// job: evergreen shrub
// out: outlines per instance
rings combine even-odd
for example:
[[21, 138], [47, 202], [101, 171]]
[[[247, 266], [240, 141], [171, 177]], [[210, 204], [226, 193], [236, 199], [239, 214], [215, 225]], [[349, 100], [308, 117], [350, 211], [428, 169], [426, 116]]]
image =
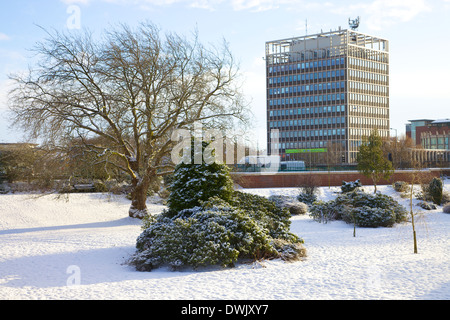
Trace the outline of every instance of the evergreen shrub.
[[362, 187], [362, 185], [359, 179], [355, 180], [357, 181], [351, 182], [342, 181], [341, 189], [342, 193], [345, 193], [353, 191], [357, 189], [358, 188]]
[[407, 220], [407, 213], [406, 209], [391, 197], [380, 193], [374, 194], [370, 194], [359, 191], [352, 191], [354, 192], [345, 193], [338, 196], [333, 200], [326, 202], [315, 202], [310, 208], [310, 213], [314, 220], [321, 222], [326, 222], [332, 220], [342, 220], [348, 223], [354, 223], [358, 226], [363, 227], [390, 227], [396, 224]]
[[303, 246], [303, 240], [289, 232], [290, 220], [285, 218], [290, 215], [284, 210], [280, 210], [270, 201], [262, 197], [236, 192], [232, 204], [216, 197], [212, 198], [196, 207], [182, 210], [174, 216], [166, 211], [155, 218], [148, 219], [144, 222], [143, 231], [137, 240], [137, 251], [130, 261], [139, 271], [147, 271], [166, 265], [174, 269], [190, 266], [194, 268], [211, 265], [232, 266], [239, 259], [262, 259], [281, 258], [285, 260], [295, 260], [306, 255], [306, 250]]
[[218, 163], [206, 164], [182, 164], [177, 165], [173, 176], [168, 203], [168, 209], [156, 216], [151, 216], [143, 220], [143, 231], [136, 241], [136, 252], [129, 261], [137, 270], [148, 271], [163, 266], [167, 266], [176, 269], [189, 266], [195, 268], [211, 265], [232, 266], [239, 259], [263, 259], [280, 258], [284, 260], [294, 260], [306, 254], [302, 239], [289, 231], [291, 215], [287, 209], [278, 207], [275, 203], [264, 197], [236, 191], [233, 190], [233, 184], [226, 166]]
[[441, 179], [437, 178], [433, 178], [430, 182], [427, 190], [432, 202], [436, 204], [436, 205], [440, 205], [442, 201], [443, 193], [443, 183]]

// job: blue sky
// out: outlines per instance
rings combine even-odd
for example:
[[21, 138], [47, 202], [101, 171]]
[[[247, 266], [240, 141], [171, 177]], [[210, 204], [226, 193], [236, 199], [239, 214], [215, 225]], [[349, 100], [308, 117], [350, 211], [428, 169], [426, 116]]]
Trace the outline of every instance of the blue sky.
[[358, 31], [390, 40], [390, 91], [391, 127], [397, 129], [390, 134], [404, 134], [405, 123], [411, 119], [428, 118], [433, 119], [450, 118], [450, 0], [378, 0], [356, 1], [262, 0], [103, 0], [24, 0], [8, 1], [2, 0], [0, 4], [0, 142], [14, 142], [23, 140], [21, 132], [10, 130], [7, 118], [6, 92], [10, 86], [8, 74], [25, 70], [31, 62], [30, 48], [45, 37], [45, 32], [40, 27], [70, 32], [79, 28], [87, 28], [97, 34], [117, 23], [134, 25], [147, 19], [159, 25], [163, 31], [173, 31], [180, 34], [188, 34], [196, 28], [199, 32], [200, 40], [204, 43], [219, 44], [223, 38], [229, 42], [234, 56], [240, 63], [241, 70], [245, 78], [244, 88], [255, 116], [253, 137], [260, 145], [265, 146], [265, 74], [263, 57], [266, 41], [305, 35], [307, 23], [308, 34], [348, 27], [348, 19], [360, 16], [362, 22]]

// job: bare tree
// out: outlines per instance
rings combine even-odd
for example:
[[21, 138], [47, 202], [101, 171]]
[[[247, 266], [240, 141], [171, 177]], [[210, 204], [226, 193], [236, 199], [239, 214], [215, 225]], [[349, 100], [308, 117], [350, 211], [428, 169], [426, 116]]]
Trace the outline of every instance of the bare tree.
[[383, 141], [383, 150], [392, 163], [392, 164], [395, 169], [412, 168], [411, 155], [410, 157], [411, 150], [414, 146], [413, 145], [412, 139], [406, 136], [400, 136], [399, 138], [395, 137], [388, 140]]
[[[146, 22], [133, 29], [123, 24], [98, 38], [88, 31], [66, 34], [48, 31], [48, 38], [34, 47], [39, 61], [26, 75], [13, 75], [16, 85], [11, 93], [10, 107], [14, 115], [14, 125], [21, 125], [32, 137], [42, 139], [42, 143], [63, 146], [69, 141], [76, 139], [82, 143], [83, 147], [97, 155], [99, 161], [107, 161], [131, 177], [132, 186], [130, 216], [141, 218], [147, 214], [146, 197], [148, 187], [155, 178], [172, 170], [174, 165], [170, 160], [170, 150], [176, 142], [170, 140], [173, 130], [183, 128], [192, 130], [193, 122], [201, 122], [203, 126], [219, 129], [230, 126], [234, 120], [245, 121], [247, 107], [239, 87], [239, 70], [226, 43], [218, 48], [207, 48], [200, 44], [196, 31], [191, 39], [171, 33], [163, 35], [154, 24]], [[108, 142], [107, 147], [93, 143], [97, 136]]]

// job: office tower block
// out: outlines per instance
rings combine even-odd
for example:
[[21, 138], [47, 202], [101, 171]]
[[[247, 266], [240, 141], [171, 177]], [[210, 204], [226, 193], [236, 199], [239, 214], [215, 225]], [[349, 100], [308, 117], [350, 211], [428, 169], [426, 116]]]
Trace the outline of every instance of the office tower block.
[[352, 29], [346, 30], [339, 30], [310, 35], [266, 42], [266, 51], [265, 56], [266, 68], [267, 122], [268, 154], [278, 153], [283, 161], [302, 160], [311, 165], [330, 165], [355, 163], [358, 150], [364, 136], [368, 136], [373, 129], [377, 129], [381, 137], [388, 137], [390, 128], [389, 117], [389, 44], [387, 40], [364, 34]]

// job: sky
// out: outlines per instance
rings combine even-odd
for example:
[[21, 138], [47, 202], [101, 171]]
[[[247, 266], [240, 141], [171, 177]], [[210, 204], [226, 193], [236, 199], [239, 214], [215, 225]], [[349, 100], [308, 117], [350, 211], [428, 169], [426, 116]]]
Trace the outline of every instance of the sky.
[[220, 44], [224, 38], [229, 44], [234, 57], [239, 62], [244, 81], [244, 90], [253, 114], [251, 140], [262, 147], [266, 145], [265, 78], [265, 42], [333, 30], [348, 28], [348, 20], [360, 16], [360, 32], [387, 39], [390, 45], [390, 107], [391, 135], [402, 136], [405, 132], [405, 124], [411, 119], [437, 119], [450, 118], [450, 0], [379, 0], [357, 1], [263, 0], [97, 0], [18, 0], [14, 1], [0, 0], [0, 142], [19, 142], [27, 140], [22, 132], [11, 129], [8, 114], [7, 92], [12, 88], [11, 74], [26, 71], [33, 62], [31, 48], [46, 37], [44, 29], [72, 32], [82, 29], [88, 29], [98, 35], [121, 22], [132, 26], [144, 21], [150, 21], [158, 25], [164, 32], [174, 32], [186, 36], [198, 29], [200, 41], [205, 44]]

